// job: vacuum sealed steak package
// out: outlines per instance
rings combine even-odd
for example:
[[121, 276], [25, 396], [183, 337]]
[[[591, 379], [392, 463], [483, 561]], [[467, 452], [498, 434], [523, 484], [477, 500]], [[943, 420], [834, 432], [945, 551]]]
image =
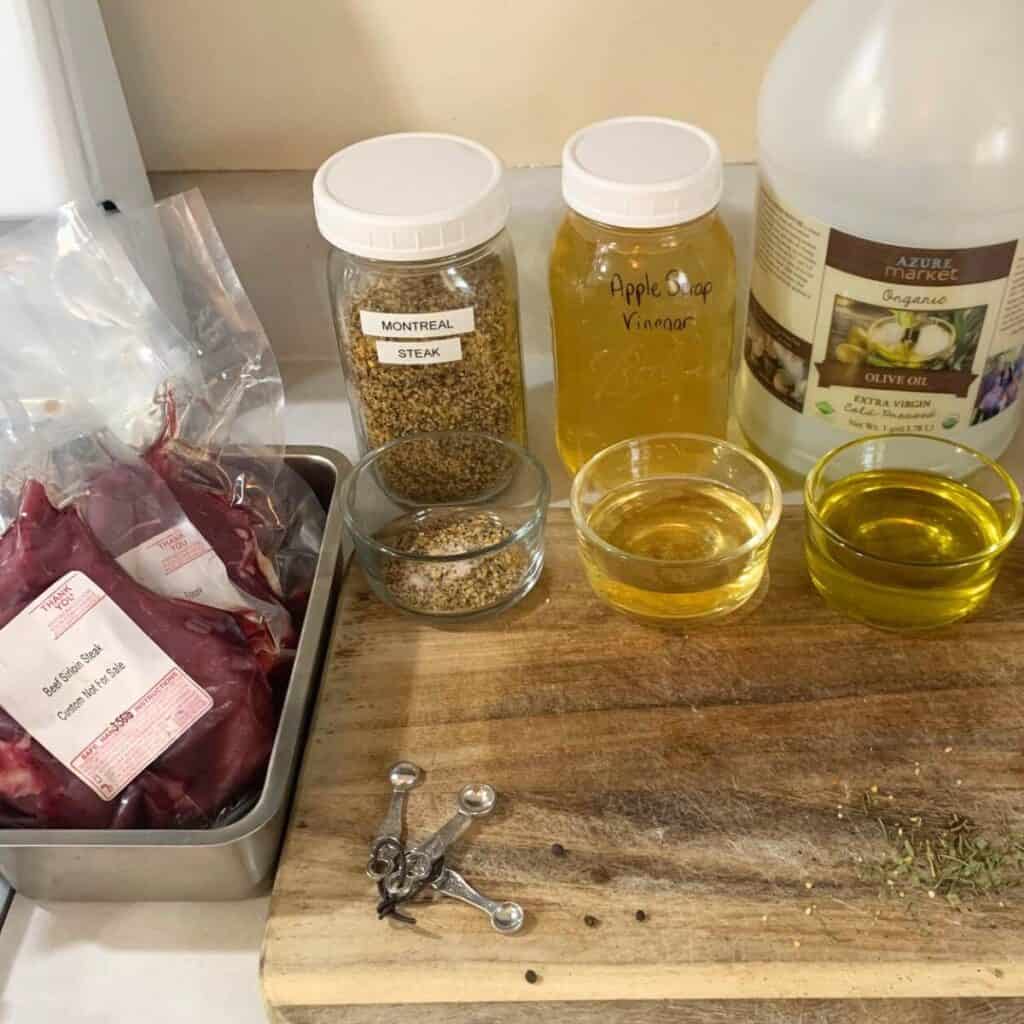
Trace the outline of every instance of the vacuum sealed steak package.
[[[258, 572], [257, 516], [244, 506], [231, 506], [217, 495], [185, 487], [174, 488], [152, 466], [99, 427], [94, 433], [77, 436], [70, 456], [77, 471], [64, 484], [79, 480], [81, 486], [61, 495], [74, 506], [103, 546], [132, 577], [163, 596], [183, 599], [232, 612], [264, 668], [271, 673], [288, 666], [288, 654], [295, 642], [293, 619]], [[203, 507], [201, 519], [194, 513], [204, 503], [217, 509]]]
[[[163, 505], [170, 494], [195, 536], [168, 535], [125, 559], [125, 568], [152, 589], [238, 612], [238, 593], [251, 598], [250, 618], [262, 624], [261, 644], [269, 637], [284, 667], [295, 645], [322, 538], [323, 511], [310, 488], [283, 460], [283, 389], [276, 359], [198, 192], [193, 191], [125, 216], [67, 206], [52, 217], [0, 238], [0, 357], [16, 358], [22, 370], [7, 386], [35, 424], [43, 423], [72, 454], [45, 483], [62, 495], [81, 495], [94, 481], [78, 471], [67, 438], [85, 437], [88, 452], [96, 429], [131, 448], [164, 482]], [[171, 547], [199, 539], [215, 554], [232, 585], [196, 593], [197, 567], [182, 573], [181, 560], [162, 557]], [[167, 529], [176, 528], [178, 516], [165, 516]], [[167, 577], [167, 565], [179, 566], [172, 579]]]
[[[194, 346], [190, 364], [200, 368], [198, 376], [156, 393], [163, 430], [157, 444], [147, 449], [146, 460], [163, 477], [197, 527], [220, 554], [236, 584], [259, 598], [280, 600], [301, 624], [322, 538], [323, 512], [307, 484], [284, 461], [284, 390], [275, 356], [199, 193], [194, 191], [159, 202], [153, 210], [101, 222], [118, 234], [153, 295], [170, 294], [162, 307]], [[162, 287], [159, 271], [164, 264], [151, 254], [166, 249], [171, 262], [173, 290]]]
[[99, 544], [74, 508], [55, 509], [38, 480], [25, 485], [18, 514], [0, 539], [0, 786], [0, 825], [78, 828], [205, 826], [261, 779], [273, 743], [275, 724], [269, 687], [263, 670], [233, 616], [215, 609], [158, 596], [135, 582]]
[[283, 391], [276, 361], [197, 192], [127, 216], [66, 207], [55, 216], [0, 237], [0, 601], [0, 825], [46, 827], [176, 827], [209, 825], [222, 820], [258, 789], [273, 744], [276, 705], [267, 680], [285, 684], [319, 550], [324, 512], [309, 488], [283, 461]]

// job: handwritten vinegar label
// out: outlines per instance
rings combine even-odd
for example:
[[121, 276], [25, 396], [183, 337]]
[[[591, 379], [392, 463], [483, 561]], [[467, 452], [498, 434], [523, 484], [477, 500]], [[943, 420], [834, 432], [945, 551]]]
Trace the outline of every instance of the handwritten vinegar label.
[[702, 305], [707, 305], [713, 291], [712, 281], [690, 281], [683, 271], [674, 268], [667, 270], [662, 278], [652, 278], [647, 271], [634, 277], [628, 277], [616, 271], [609, 280], [611, 298], [622, 305], [621, 318], [626, 331], [659, 331], [680, 332], [697, 323], [697, 315], [687, 311], [692, 305], [680, 309], [675, 303], [680, 300], [699, 299]]

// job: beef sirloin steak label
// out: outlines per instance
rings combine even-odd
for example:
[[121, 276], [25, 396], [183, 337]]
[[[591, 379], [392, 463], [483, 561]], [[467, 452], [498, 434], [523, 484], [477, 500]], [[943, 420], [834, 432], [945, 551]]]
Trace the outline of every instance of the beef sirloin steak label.
[[27, 732], [104, 800], [110, 801], [213, 706], [212, 697], [192, 679], [85, 574], [74, 570], [62, 577], [0, 630], [0, 704]]

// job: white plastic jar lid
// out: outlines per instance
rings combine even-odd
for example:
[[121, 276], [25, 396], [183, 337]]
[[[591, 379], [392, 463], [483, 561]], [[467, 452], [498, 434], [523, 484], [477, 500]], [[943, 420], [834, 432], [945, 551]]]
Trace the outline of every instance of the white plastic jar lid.
[[565, 144], [562, 161], [562, 193], [568, 206], [589, 219], [619, 227], [654, 228], [686, 223], [707, 213], [720, 203], [723, 185], [722, 157], [714, 137], [694, 125], [662, 117], [632, 116], [600, 121], [577, 131]]
[[442, 257], [466, 251], [494, 237], [506, 224], [509, 206], [504, 187], [502, 163], [494, 153], [482, 145], [454, 135], [427, 133], [403, 133], [375, 137], [352, 145], [334, 154], [318, 169], [313, 182], [314, 210], [319, 231], [333, 246], [356, 255], [383, 260], [411, 261]]

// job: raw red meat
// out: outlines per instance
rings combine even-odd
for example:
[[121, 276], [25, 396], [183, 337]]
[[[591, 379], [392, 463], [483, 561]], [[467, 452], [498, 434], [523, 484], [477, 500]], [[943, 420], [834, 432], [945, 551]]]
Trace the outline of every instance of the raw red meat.
[[270, 691], [265, 674], [232, 615], [205, 607], [159, 597], [134, 582], [99, 545], [74, 508], [54, 509], [40, 483], [30, 482], [23, 493], [19, 516], [0, 539], [0, 629], [51, 584], [73, 569], [84, 572], [197, 683], [207, 690], [215, 703], [210, 711], [111, 802], [103, 802], [0, 709], [0, 826], [91, 828], [174, 827], [209, 825], [220, 810], [260, 782], [276, 732]]
[[[287, 607], [295, 624], [301, 624], [308, 595], [284, 603], [279, 588], [270, 582], [275, 579], [272, 565], [264, 555], [260, 537], [272, 538], [273, 534], [283, 532], [284, 526], [276, 520], [274, 504], [269, 495], [250, 493], [238, 496], [232, 494], [232, 485], [217, 464], [168, 440], [162, 440], [145, 455], [145, 460], [165, 482], [188, 517], [225, 564], [230, 579], [242, 590], [262, 600]], [[294, 647], [295, 633], [281, 646]]]
[[[118, 557], [162, 532], [167, 524], [169, 506], [180, 505], [169, 485], [153, 468], [141, 462], [117, 462], [93, 478], [85, 492], [74, 503], [92, 531], [111, 555]], [[282, 660], [288, 663], [265, 618], [254, 610], [252, 614], [237, 614], [235, 618], [264, 669], [269, 673], [281, 667]], [[284, 621], [283, 645], [287, 647], [291, 634], [290, 618], [273, 595], [267, 600], [271, 614], [281, 613], [275, 621]], [[223, 545], [220, 533], [229, 532], [193, 523], [224, 562], [223, 556], [210, 540], [209, 533], [214, 533]], [[263, 597], [246, 584], [239, 588], [251, 595]], [[238, 579], [226, 567], [235, 585], [240, 586]], [[186, 487], [182, 493], [190, 493]]]

